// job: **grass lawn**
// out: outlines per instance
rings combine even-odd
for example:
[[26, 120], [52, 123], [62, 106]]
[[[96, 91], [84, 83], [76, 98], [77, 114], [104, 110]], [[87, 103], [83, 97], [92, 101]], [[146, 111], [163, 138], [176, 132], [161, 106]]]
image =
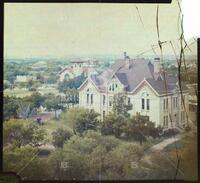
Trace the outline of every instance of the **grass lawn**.
[[11, 96], [9, 97], [14, 96], [21, 98], [26, 97], [24, 96], [29, 96], [34, 92], [31, 91], [19, 89], [15, 89], [11, 90], [10, 89], [6, 89], [5, 91], [4, 89], [4, 95], [7, 96]]
[[[20, 98], [24, 98], [23, 97], [32, 95], [33, 91], [26, 90], [18, 88], [16, 88], [12, 90], [8, 89], [4, 90], [4, 95], [7, 96], [15, 96]], [[36, 90], [39, 92], [43, 95], [45, 95], [51, 93], [57, 95], [59, 94], [59, 92], [56, 88], [52, 88], [48, 87], [49, 88], [43, 88], [43, 89], [41, 88]]]

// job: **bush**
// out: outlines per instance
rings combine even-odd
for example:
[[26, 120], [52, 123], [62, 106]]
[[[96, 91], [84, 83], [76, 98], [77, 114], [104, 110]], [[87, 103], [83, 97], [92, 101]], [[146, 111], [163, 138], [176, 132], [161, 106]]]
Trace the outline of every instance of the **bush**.
[[63, 146], [66, 140], [69, 140], [72, 135], [72, 132], [68, 129], [66, 129], [58, 128], [56, 131], [52, 132], [53, 140], [53, 142], [52, 142], [55, 147], [58, 147], [63, 148]]

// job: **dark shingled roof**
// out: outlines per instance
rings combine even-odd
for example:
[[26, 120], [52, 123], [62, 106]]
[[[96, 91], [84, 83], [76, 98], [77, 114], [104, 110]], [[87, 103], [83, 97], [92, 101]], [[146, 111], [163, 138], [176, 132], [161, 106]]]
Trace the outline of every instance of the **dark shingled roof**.
[[[99, 89], [104, 91], [105, 90], [107, 86], [107, 82], [114, 76], [116, 76], [126, 89], [126, 91], [130, 92], [134, 90], [139, 83], [145, 79], [159, 94], [165, 94], [166, 92], [165, 82], [164, 78], [166, 79], [167, 92], [170, 93], [174, 91], [177, 87], [178, 79], [176, 76], [169, 76], [166, 72], [164, 77], [164, 73], [162, 73], [158, 74], [154, 73], [154, 66], [149, 60], [141, 59], [130, 59], [129, 63], [129, 68], [128, 70], [125, 66], [125, 60], [121, 59], [123, 60], [118, 60], [108, 69], [107, 69], [100, 74], [98, 75], [92, 75], [90, 79], [92, 80]], [[184, 90], [188, 89], [184, 83], [180, 83], [182, 84], [182, 89]]]

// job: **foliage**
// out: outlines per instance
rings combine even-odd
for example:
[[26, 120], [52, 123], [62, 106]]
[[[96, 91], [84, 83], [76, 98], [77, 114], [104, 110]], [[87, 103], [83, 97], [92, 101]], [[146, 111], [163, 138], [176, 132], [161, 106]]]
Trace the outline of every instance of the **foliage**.
[[3, 127], [3, 137], [4, 145], [8, 144], [8, 143], [12, 144], [17, 147], [21, 147], [22, 145], [26, 145], [28, 144], [33, 146], [37, 146], [40, 144], [45, 142], [45, 133], [44, 129], [40, 129], [38, 125], [28, 121], [19, 119], [12, 119], [8, 121], [6, 121], [4, 122]]
[[101, 129], [102, 134], [106, 135], [110, 135], [114, 134], [116, 137], [120, 137], [120, 135], [121, 135], [123, 131], [122, 132], [122, 127], [124, 126], [126, 122], [124, 117], [120, 115], [114, 114], [113, 113], [108, 115], [107, 115], [104, 120], [102, 124]]
[[57, 120], [57, 115], [56, 111], [59, 109], [62, 109], [61, 103], [62, 101], [61, 102], [61, 98], [60, 96], [56, 96], [52, 94], [50, 94], [46, 97], [48, 98], [46, 99], [44, 104], [47, 109], [50, 110], [54, 110], [55, 112], [55, 117]]
[[4, 159], [3, 163], [3, 167], [4, 171], [8, 171], [17, 172], [20, 176], [22, 179], [29, 180], [43, 180], [48, 179], [48, 177], [53, 179], [53, 177], [51, 177], [49, 169], [52, 169], [50, 168], [46, 158], [38, 158], [37, 153], [38, 155], [38, 149], [30, 146], [25, 146], [20, 148], [14, 147], [10, 146], [12, 147], [8, 147], [4, 148], [3, 155], [3, 159]]
[[114, 114], [122, 115], [124, 117], [129, 117], [129, 113], [128, 112], [131, 108], [131, 104], [128, 104], [126, 100], [127, 100], [127, 98], [125, 94], [126, 93], [117, 93], [119, 94], [115, 94], [113, 100], [113, 110]]
[[33, 107], [38, 108], [42, 105], [44, 105], [44, 104], [46, 97], [42, 95], [38, 92], [35, 92], [30, 96], [23, 97], [25, 98], [23, 100], [25, 101], [33, 104]]
[[82, 111], [78, 114], [77, 112], [77, 117], [75, 117], [75, 121], [73, 118], [72, 121], [74, 121], [73, 125], [73, 129], [75, 133], [78, 133], [82, 135], [85, 131], [90, 129], [91, 130], [97, 130], [99, 124], [99, 120], [96, 118], [100, 115], [97, 113], [93, 111], [95, 110], [90, 110], [86, 109], [83, 113]]
[[53, 142], [52, 142], [55, 147], [58, 147], [63, 148], [64, 143], [67, 139], [68, 141], [72, 135], [72, 132], [66, 129], [58, 128], [56, 131], [52, 132]]
[[4, 105], [3, 104], [4, 108], [4, 111], [3, 109], [4, 116], [4, 120], [7, 120], [11, 118], [17, 118], [17, 110], [19, 106], [18, 105], [18, 104], [20, 100], [21, 99], [19, 99], [15, 97], [4, 96], [4, 101], [3, 99]]
[[79, 88], [84, 81], [85, 81], [86, 78], [83, 74], [81, 75], [69, 80], [64, 80], [64, 81], [59, 83], [58, 88], [60, 92], [63, 92], [69, 89], [75, 89]]

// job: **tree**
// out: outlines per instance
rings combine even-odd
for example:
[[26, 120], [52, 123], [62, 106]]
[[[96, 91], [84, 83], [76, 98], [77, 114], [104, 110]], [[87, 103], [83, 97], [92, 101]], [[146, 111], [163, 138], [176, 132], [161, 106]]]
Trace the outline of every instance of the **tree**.
[[151, 136], [154, 138], [158, 137], [159, 136], [160, 128], [155, 128], [154, 123], [150, 121], [148, 116], [143, 116], [138, 113], [134, 116], [128, 120], [127, 121], [126, 125], [124, 127], [123, 131], [125, 132], [127, 140], [128, 139], [133, 139], [140, 142], [141, 145], [145, 140], [146, 142], [146, 137]]
[[4, 115], [4, 120], [7, 120], [11, 118], [17, 118], [17, 110], [19, 106], [18, 107], [18, 103], [20, 99], [19, 99], [15, 97], [4, 96], [4, 101], [3, 99], [4, 105], [3, 103], [4, 109], [3, 111]]
[[113, 100], [113, 110], [114, 114], [116, 114], [121, 115], [125, 117], [129, 117], [129, 113], [128, 112], [132, 107], [132, 105], [131, 104], [127, 102], [127, 98], [125, 94], [123, 93], [117, 93], [119, 94], [115, 94]]
[[8, 144], [12, 144], [17, 147], [21, 147], [22, 145], [26, 145], [28, 144], [32, 146], [37, 146], [41, 144], [45, 143], [45, 137], [46, 133], [44, 129], [39, 128], [39, 126], [30, 121], [18, 119], [14, 119], [4, 122], [3, 129], [4, 133], [3, 134], [3, 140], [5, 145]]
[[84, 131], [89, 130], [97, 130], [99, 124], [99, 120], [96, 118], [100, 115], [97, 113], [93, 111], [95, 110], [90, 110], [86, 109], [84, 113], [80, 114], [76, 121], [75, 122], [73, 126], [74, 131], [77, 132], [82, 135]]
[[85, 81], [86, 78], [83, 74], [81, 75], [69, 80], [64, 80], [64, 81], [59, 83], [58, 88], [60, 92], [63, 92], [69, 89], [75, 89], [79, 88], [81, 84]]
[[112, 114], [107, 115], [104, 120], [102, 124], [101, 129], [102, 134], [107, 135], [112, 135], [112, 134], [116, 136], [117, 137], [121, 137], [119, 136], [123, 133], [123, 129], [122, 131], [124, 124], [125, 126], [126, 120], [124, 116], [112, 113]]
[[46, 97], [41, 95], [39, 92], [35, 92], [30, 96], [26, 96], [24, 99], [24, 100], [33, 104], [33, 107], [38, 108], [42, 105], [44, 105], [44, 104]]
[[56, 96], [51, 94], [52, 95], [49, 95], [45, 101], [45, 105], [48, 110], [54, 110], [55, 112], [55, 118], [58, 119], [57, 115], [57, 111], [58, 109], [62, 109], [61, 102], [61, 98], [60, 96]]
[[64, 148], [63, 147], [63, 146], [66, 140], [69, 140], [72, 135], [72, 132], [67, 129], [58, 128], [56, 131], [52, 132], [53, 141], [53, 145], [56, 147]]

